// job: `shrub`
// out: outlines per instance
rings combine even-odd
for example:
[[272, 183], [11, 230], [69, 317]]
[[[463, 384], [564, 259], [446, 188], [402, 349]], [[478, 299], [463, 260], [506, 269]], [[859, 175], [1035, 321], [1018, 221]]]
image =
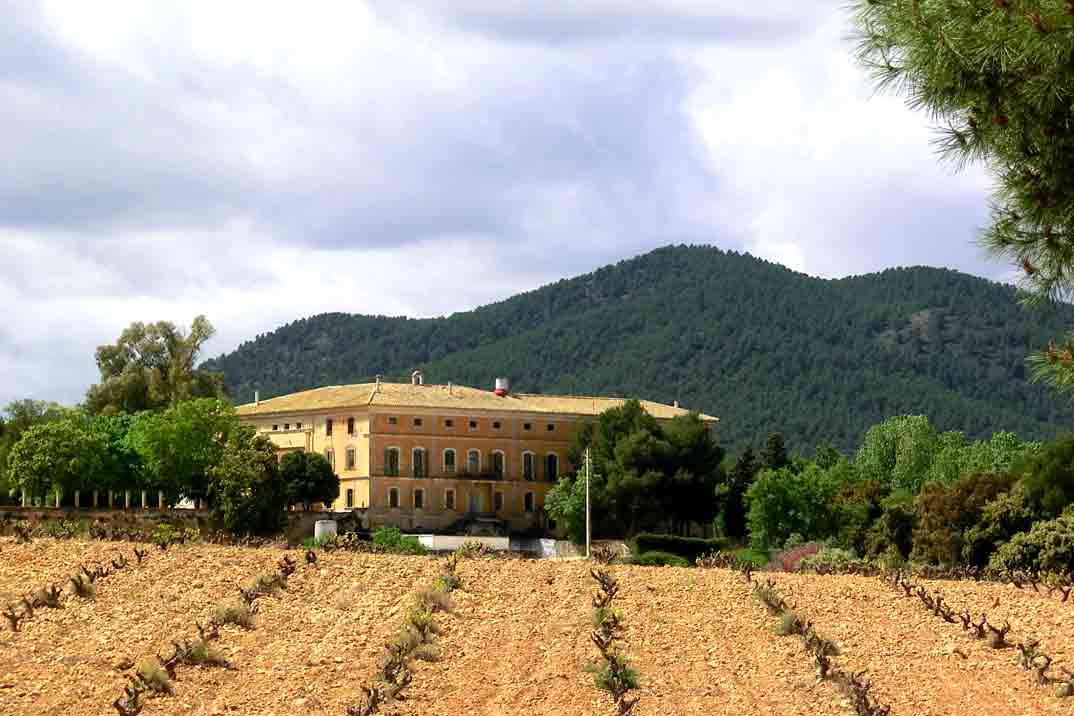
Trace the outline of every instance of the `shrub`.
[[988, 566], [1000, 570], [1045, 571], [1068, 573], [1074, 570], [1074, 511], [1069, 510], [1058, 518], [1037, 523], [1027, 532], [1017, 534], [1008, 542], [1000, 547], [992, 557]]
[[649, 551], [633, 556], [630, 560], [631, 564], [643, 566], [659, 566], [690, 567], [691, 563], [683, 557], [665, 552], [655, 551]]
[[182, 532], [171, 524], [161, 522], [156, 525], [151, 535], [151, 541], [163, 549], [175, 543], [182, 541]]
[[885, 497], [881, 504], [882, 512], [879, 518], [868, 531], [865, 543], [865, 553], [869, 555], [897, 555], [902, 559], [908, 559], [913, 545], [913, 533], [917, 523], [917, 517], [914, 507], [914, 496], [906, 490], [896, 490]]
[[822, 549], [822, 545], [818, 543], [808, 543], [779, 552], [766, 567], [770, 570], [792, 572], [798, 571], [802, 561], [807, 558], [815, 555]]
[[397, 527], [382, 527], [375, 530], [373, 534], [373, 542], [376, 547], [383, 551], [399, 554], [426, 555], [428, 551], [415, 536], [404, 535]]
[[242, 601], [236, 600], [231, 600], [215, 607], [212, 617], [212, 622], [217, 626], [222, 626], [232, 624], [244, 629], [253, 629], [255, 625], [253, 613], [249, 605]]
[[82, 530], [82, 526], [78, 522], [64, 519], [59, 521], [51, 521], [46, 524], [45, 531], [48, 536], [59, 539], [70, 539], [77, 536]]
[[961, 478], [948, 487], [936, 482], [926, 484], [916, 499], [918, 523], [913, 533], [913, 548], [912, 555], [916, 560], [947, 565], [961, 563], [965, 532], [973, 527], [979, 520], [986, 504], [1011, 488], [1017, 478], [1007, 473], [975, 473]]
[[72, 592], [79, 597], [85, 599], [93, 599], [96, 595], [96, 585], [88, 578], [82, 574], [76, 574], [69, 579], [72, 588]]
[[719, 539], [706, 539], [646, 533], [637, 535], [634, 541], [638, 553], [660, 552], [667, 553], [681, 557], [690, 563], [695, 562], [697, 558], [709, 553], [726, 548], [726, 541]]
[[138, 662], [136, 672], [138, 679], [151, 691], [161, 694], [174, 695], [174, 685], [168, 673], [156, 658], [147, 658]]
[[845, 573], [853, 566], [865, 566], [866, 563], [859, 559], [850, 551], [838, 548], [825, 547], [813, 555], [802, 559], [799, 565], [801, 571], [821, 573]]
[[780, 636], [791, 636], [804, 634], [806, 627], [805, 621], [795, 612], [791, 610], [786, 610], [780, 616], [780, 621], [775, 628], [776, 634]]
[[183, 662], [189, 665], [229, 668], [230, 664], [228, 660], [221, 652], [210, 645], [207, 641], [199, 638], [192, 643], [183, 655]]

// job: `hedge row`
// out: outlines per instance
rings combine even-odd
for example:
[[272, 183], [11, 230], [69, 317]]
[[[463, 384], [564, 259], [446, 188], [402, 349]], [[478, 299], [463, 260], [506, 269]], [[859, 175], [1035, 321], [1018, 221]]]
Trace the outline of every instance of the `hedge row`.
[[697, 558], [709, 553], [727, 548], [726, 542], [721, 539], [707, 539], [684, 537], [669, 535], [642, 533], [635, 538], [636, 551], [639, 555], [649, 552], [666, 552], [684, 558], [692, 565]]

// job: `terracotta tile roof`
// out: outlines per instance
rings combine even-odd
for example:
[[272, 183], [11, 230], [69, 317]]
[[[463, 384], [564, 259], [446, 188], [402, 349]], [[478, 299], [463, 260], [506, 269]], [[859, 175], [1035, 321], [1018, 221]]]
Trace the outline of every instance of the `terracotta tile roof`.
[[[460, 385], [420, 385], [381, 382], [379, 389], [374, 383], [322, 387], [263, 400], [258, 404], [249, 403], [237, 407], [238, 415], [249, 416], [367, 406], [467, 410], [595, 416], [606, 410], [623, 404], [626, 399], [618, 398], [524, 394], [509, 394], [501, 398], [493, 392]], [[646, 411], [655, 417], [663, 419], [687, 414], [689, 410], [642, 399], [641, 404]], [[714, 423], [719, 419], [702, 413], [702, 419]]]

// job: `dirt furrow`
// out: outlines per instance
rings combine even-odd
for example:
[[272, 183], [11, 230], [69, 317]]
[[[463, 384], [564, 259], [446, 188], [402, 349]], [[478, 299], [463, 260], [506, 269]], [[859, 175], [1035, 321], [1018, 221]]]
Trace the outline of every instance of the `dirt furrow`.
[[843, 576], [825, 577], [775, 574], [778, 590], [812, 620], [819, 631], [840, 644], [842, 651], [839, 661], [851, 670], [867, 669], [874, 686], [874, 693], [892, 708], [892, 714], [910, 716], [945, 716], [951, 714], [1040, 714], [1069, 713], [1069, 703], [1055, 699], [1051, 690], [1035, 685], [1029, 675], [1018, 669], [1012, 649], [996, 650], [988, 648], [984, 642], [967, 637], [958, 625], [948, 624], [926, 612], [918, 600], [906, 598], [874, 578]]

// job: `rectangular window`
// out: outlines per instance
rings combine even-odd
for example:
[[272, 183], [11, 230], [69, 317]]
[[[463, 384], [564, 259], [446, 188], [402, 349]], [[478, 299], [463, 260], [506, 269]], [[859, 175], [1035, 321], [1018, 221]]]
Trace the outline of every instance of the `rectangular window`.
[[395, 448], [387, 448], [385, 452], [385, 474], [389, 476], [398, 476], [399, 472], [399, 450]]
[[533, 453], [524, 453], [523, 458], [523, 476], [525, 480], [531, 481], [535, 479], [535, 457]]
[[284, 430], [290, 430], [290, 423], [285, 423], [284, 426]]
[[470, 420], [469, 423], [469, 428], [472, 430], [476, 430], [478, 426], [478, 424], [476, 420]]
[[399, 508], [399, 493], [398, 488], [390, 488], [389, 493], [389, 508]]
[[455, 510], [455, 491], [452, 489], [447, 489], [445, 492], [445, 509], [450, 510]]
[[274, 431], [278, 431], [279, 427], [278, 424], [274, 424], [272, 427], [273, 432]]
[[326, 429], [325, 434], [330, 437], [333, 433], [333, 419], [326, 419]]
[[424, 509], [424, 491], [421, 489], [416, 489], [414, 492], [414, 509]]
[[530, 492], [527, 492], [524, 497], [524, 511], [529, 513], [534, 512], [534, 493]]
[[302, 429], [303, 424], [300, 422], [298, 423], [296, 423], [296, 429]]
[[452, 428], [454, 427], [454, 423], [453, 419], [444, 419], [444, 424], [446, 428]]
[[494, 493], [494, 511], [499, 512], [503, 510], [504, 502], [504, 497], [503, 492], [498, 491]]
[[547, 425], [547, 432], [551, 432], [555, 430], [555, 425], [550, 423], [548, 424]]
[[354, 489], [346, 489], [346, 508], [354, 508]]
[[415, 427], [419, 427], [423, 426], [423, 419], [421, 418], [414, 418], [413, 420], [413, 424]]
[[334, 453], [333, 449], [326, 449], [324, 455], [326, 460], [329, 464], [333, 471], [335, 470]]
[[444, 472], [450, 474], [456, 473], [456, 454], [454, 449], [445, 450], [444, 457]]
[[351, 417], [347, 419], [347, 435], [354, 435], [355, 431], [355, 418]]
[[393, 416], [389, 416], [388, 419], [388, 424], [391, 425], [397, 425], [398, 421], [397, 417]]
[[354, 448], [347, 448], [346, 453], [346, 469], [351, 470], [355, 469], [356, 465], [356, 452]]
[[415, 449], [412, 453], [412, 458], [413, 476], [418, 478], [426, 476], [425, 461], [425, 449]]
[[524, 423], [523, 426], [523, 430], [526, 431], [530, 431], [532, 428], [532, 423]]
[[492, 424], [493, 429], [498, 430], [500, 430], [502, 426], [500, 421], [494, 421]]

